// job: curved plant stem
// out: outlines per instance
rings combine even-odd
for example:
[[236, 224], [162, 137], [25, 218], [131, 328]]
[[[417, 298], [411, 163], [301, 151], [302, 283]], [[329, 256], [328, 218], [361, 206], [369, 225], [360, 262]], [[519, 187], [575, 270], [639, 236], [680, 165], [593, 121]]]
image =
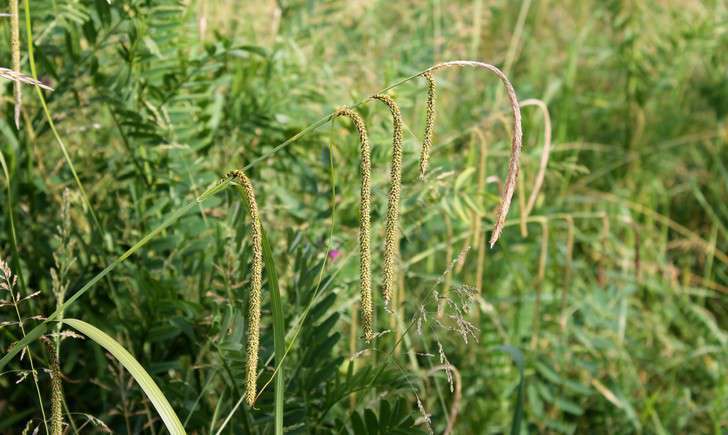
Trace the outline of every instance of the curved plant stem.
[[506, 76], [501, 70], [494, 66], [486, 63], [474, 61], [451, 61], [435, 65], [427, 69], [423, 74], [431, 73], [445, 68], [454, 67], [474, 67], [484, 69], [494, 74], [500, 79], [504, 86], [511, 106], [513, 121], [513, 131], [511, 145], [511, 156], [509, 164], [508, 172], [502, 197], [496, 213], [495, 225], [489, 243], [492, 248], [500, 236], [502, 232], [505, 221], [512, 199], [519, 171], [519, 163], [522, 144], [522, 130], [521, 115], [518, 100], [514, 88]]
[[10, 174], [5, 158], [2, 152], [0, 152], [0, 165], [6, 180], [8, 221], [10, 228], [10, 240], [12, 256], [13, 256], [12, 261], [15, 274], [18, 278], [20, 283], [20, 287], [23, 293], [27, 293], [27, 290], [24, 278], [20, 264], [20, 256], [18, 246], [18, 242], [15, 224], [15, 216]]
[[535, 106], [539, 108], [543, 116], [544, 130], [544, 144], [540, 159], [539, 168], [536, 176], [526, 205], [521, 213], [522, 225], [524, 236], [527, 236], [527, 228], [525, 222], [535, 205], [539, 193], [543, 185], [546, 170], [550, 156], [552, 135], [552, 129], [550, 116], [547, 105], [542, 100], [536, 99], [526, 99], [519, 103], [520, 107]]

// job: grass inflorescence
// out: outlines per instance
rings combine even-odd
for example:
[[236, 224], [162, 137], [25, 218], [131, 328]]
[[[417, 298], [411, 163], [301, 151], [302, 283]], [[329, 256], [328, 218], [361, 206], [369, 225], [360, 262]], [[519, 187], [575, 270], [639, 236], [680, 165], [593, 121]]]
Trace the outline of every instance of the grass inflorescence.
[[254, 189], [248, 177], [241, 170], [231, 171], [228, 177], [240, 183], [247, 199], [251, 222], [251, 239], [253, 254], [251, 270], [248, 315], [248, 335], [246, 347], [246, 353], [247, 357], [245, 375], [245, 401], [250, 406], [254, 405], [257, 395], [257, 371], [260, 340], [261, 296], [263, 263], [262, 232], [261, 223]]
[[383, 295], [385, 308], [389, 307], [392, 296], [396, 291], [397, 269], [396, 263], [399, 256], [399, 225], [402, 161], [402, 117], [399, 107], [395, 101], [388, 95], [381, 94], [373, 97], [387, 105], [391, 113], [393, 134], [392, 143], [392, 156], [390, 172], [390, 182], [385, 229], [385, 240], [383, 272]]
[[436, 106], [436, 85], [432, 73], [428, 71], [422, 74], [426, 81], [427, 87], [426, 110], [426, 116], [424, 136], [422, 146], [420, 160], [420, 178], [424, 178], [429, 167], [430, 155], [433, 143], [434, 130], [435, 126]]
[[359, 114], [350, 108], [340, 108], [335, 113], [335, 117], [345, 117], [351, 120], [358, 132], [360, 144], [360, 174], [361, 178], [360, 201], [359, 240], [360, 266], [361, 323], [364, 339], [368, 342], [375, 338], [373, 326], [374, 320], [372, 296], [371, 281], [370, 226], [371, 216], [370, 206], [371, 202], [371, 151], [365, 123]]

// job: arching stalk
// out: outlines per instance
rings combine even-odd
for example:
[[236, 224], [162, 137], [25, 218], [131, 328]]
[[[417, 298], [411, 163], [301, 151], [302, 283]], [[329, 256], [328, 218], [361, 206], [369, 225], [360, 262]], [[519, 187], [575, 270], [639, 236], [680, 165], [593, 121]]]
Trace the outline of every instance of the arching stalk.
[[504, 85], [511, 108], [513, 121], [513, 131], [511, 143], [511, 155], [508, 172], [502, 197], [496, 213], [495, 225], [489, 243], [492, 248], [500, 236], [502, 232], [514, 192], [519, 171], [519, 163], [522, 145], [522, 126], [520, 109], [517, 97], [514, 88], [506, 76], [501, 70], [494, 66], [486, 63], [474, 61], [451, 61], [434, 65], [419, 75], [426, 77], [439, 70], [451, 67], [474, 67], [484, 69], [496, 75]]
[[525, 207], [521, 212], [521, 226], [524, 237], [528, 235], [527, 228], [525, 222], [533, 209], [539, 193], [543, 185], [546, 170], [550, 156], [552, 135], [552, 131], [550, 115], [547, 106], [542, 100], [536, 99], [527, 99], [520, 102], [520, 107], [535, 106], [539, 108], [543, 116], [544, 128], [544, 143], [538, 171], [534, 181], [532, 189]]

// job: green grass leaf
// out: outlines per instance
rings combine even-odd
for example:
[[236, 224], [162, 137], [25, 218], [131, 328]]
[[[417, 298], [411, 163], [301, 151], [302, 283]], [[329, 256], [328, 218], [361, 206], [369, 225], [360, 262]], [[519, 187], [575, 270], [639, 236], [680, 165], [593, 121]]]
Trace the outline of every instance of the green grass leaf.
[[283, 369], [282, 365], [286, 350], [285, 337], [285, 319], [283, 314], [281, 297], [278, 284], [278, 277], [268, 238], [263, 230], [262, 239], [263, 255], [268, 287], [271, 295], [274, 339], [274, 349], [276, 365], [275, 396], [275, 434], [283, 434], [284, 398], [285, 400]]
[[523, 408], [524, 402], [524, 395], [525, 385], [524, 370], [525, 362], [523, 354], [518, 348], [509, 345], [497, 346], [497, 350], [507, 353], [515, 363], [519, 371], [519, 375], [520, 379], [518, 387], [516, 406], [516, 409], [512, 420], [511, 435], [516, 435], [520, 434], [520, 429], [524, 414]]
[[186, 433], [184, 428], [178, 417], [165, 396], [151, 377], [136, 359], [119, 343], [110, 336], [94, 326], [77, 319], [64, 319], [63, 323], [68, 325], [85, 335], [111, 353], [129, 372], [145, 393], [159, 414], [169, 432], [174, 435]]

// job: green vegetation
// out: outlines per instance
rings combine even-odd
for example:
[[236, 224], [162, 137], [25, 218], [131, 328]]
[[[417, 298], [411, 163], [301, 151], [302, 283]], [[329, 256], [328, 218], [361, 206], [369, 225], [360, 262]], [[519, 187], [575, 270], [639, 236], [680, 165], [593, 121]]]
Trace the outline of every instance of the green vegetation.
[[724, 433], [728, 426], [728, 4], [722, 0], [573, 1], [287, 1], [10, 0], [2, 17], [0, 155], [0, 433], [298, 433], [390, 434], [423, 433]]

